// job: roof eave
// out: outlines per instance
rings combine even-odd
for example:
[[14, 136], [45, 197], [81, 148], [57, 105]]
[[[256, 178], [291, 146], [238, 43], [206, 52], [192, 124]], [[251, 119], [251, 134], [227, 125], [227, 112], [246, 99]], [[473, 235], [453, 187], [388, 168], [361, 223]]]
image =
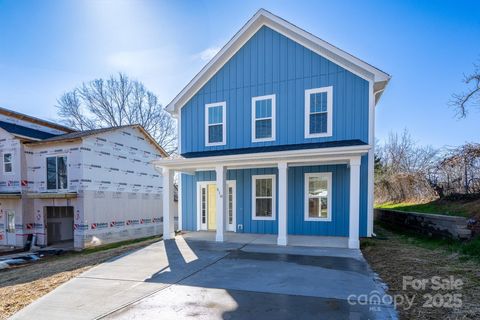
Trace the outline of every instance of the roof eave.
[[76, 131], [75, 130], [65, 126], [35, 117], [31, 116], [18, 112], [4, 108], [0, 107], [0, 114], [1, 114], [21, 120], [47, 127], [68, 133]]
[[[343, 67], [342, 62], [359, 69], [363, 73], [363, 77], [375, 83], [383, 83], [387, 84], [391, 77], [390, 75], [375, 67], [338, 48], [264, 9], [260, 9], [200, 71], [165, 108], [173, 117], [178, 118], [178, 112], [199, 89], [241, 48], [260, 27], [266, 25], [283, 34], [290, 38], [295, 35], [305, 40], [302, 41], [311, 45], [304, 45], [313, 50], [312, 46], [318, 47], [314, 51], [323, 56], [327, 53], [329, 59]], [[324, 50], [323, 54], [319, 53], [322, 49]]]
[[242, 165], [263, 162], [268, 163], [272, 163], [279, 160], [294, 161], [308, 160], [313, 161], [321, 160], [321, 157], [328, 157], [347, 158], [354, 155], [362, 155], [368, 153], [372, 146], [367, 145], [362, 145], [360, 146], [354, 146], [336, 147], [321, 149], [315, 149], [295, 150], [285, 151], [265, 152], [252, 154], [230, 155], [226, 155], [206, 157], [186, 158], [164, 159], [151, 161], [154, 166], [160, 168], [168, 168], [177, 169], [186, 168], [190, 169], [197, 168], [208, 168], [213, 167], [217, 164], [233, 165]]

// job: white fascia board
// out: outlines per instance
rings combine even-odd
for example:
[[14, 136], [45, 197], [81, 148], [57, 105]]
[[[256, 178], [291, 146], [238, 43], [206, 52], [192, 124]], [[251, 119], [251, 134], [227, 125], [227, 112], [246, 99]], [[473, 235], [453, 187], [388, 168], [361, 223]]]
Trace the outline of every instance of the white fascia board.
[[224, 65], [262, 26], [266, 26], [280, 33], [298, 43], [310, 49], [320, 55], [370, 82], [380, 83], [380, 86], [384, 88], [390, 79], [390, 75], [357, 58], [285, 20], [261, 8], [234, 36], [187, 85], [167, 106], [166, 110], [176, 116], [178, 109], [182, 107]]
[[329, 148], [300, 150], [269, 152], [255, 153], [235, 155], [218, 156], [191, 158], [167, 159], [155, 160], [151, 162], [156, 168], [169, 168], [181, 171], [188, 169], [205, 169], [214, 168], [218, 163], [227, 166], [235, 166], [275, 164], [279, 161], [285, 161], [292, 164], [297, 163], [319, 162], [326, 161], [338, 161], [348, 159], [354, 156], [366, 155], [372, 146], [366, 145], [363, 146], [335, 147]]

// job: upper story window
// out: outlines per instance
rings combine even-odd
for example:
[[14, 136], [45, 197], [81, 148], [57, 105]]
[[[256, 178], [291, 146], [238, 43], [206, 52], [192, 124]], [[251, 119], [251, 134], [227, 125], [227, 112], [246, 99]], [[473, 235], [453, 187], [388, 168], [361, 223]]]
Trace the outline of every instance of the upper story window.
[[3, 156], [3, 165], [4, 173], [12, 173], [13, 171], [13, 157], [12, 153], [4, 153]]
[[252, 175], [252, 197], [253, 201], [252, 206], [252, 220], [275, 220], [275, 204], [276, 202], [275, 197], [276, 193], [275, 188], [275, 175]]
[[271, 141], [275, 140], [275, 110], [276, 108], [275, 95], [268, 95], [266, 96], [252, 97], [252, 141], [255, 142], [267, 141]]
[[222, 145], [226, 144], [226, 102], [221, 102], [217, 103], [206, 104], [205, 109], [205, 136], [206, 146]]
[[54, 157], [46, 157], [47, 177], [47, 190], [62, 190], [67, 189], [67, 156], [58, 156]]
[[305, 91], [305, 138], [326, 137], [332, 135], [333, 89], [333, 86], [320, 88], [310, 89]]
[[305, 221], [331, 221], [331, 192], [332, 176], [331, 172], [326, 173], [305, 173]]

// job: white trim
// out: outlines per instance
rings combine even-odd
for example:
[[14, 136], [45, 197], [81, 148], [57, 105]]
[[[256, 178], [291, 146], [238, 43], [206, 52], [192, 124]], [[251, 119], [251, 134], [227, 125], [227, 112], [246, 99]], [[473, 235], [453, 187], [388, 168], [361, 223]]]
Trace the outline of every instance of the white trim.
[[215, 242], [224, 242], [224, 234], [226, 230], [226, 223], [225, 225], [226, 217], [227, 199], [226, 195], [227, 187], [226, 179], [227, 171], [226, 167], [222, 165], [217, 165], [215, 169], [216, 175], [216, 229]]
[[[328, 137], [332, 136], [332, 130], [333, 126], [332, 122], [333, 118], [333, 89], [332, 85], [327, 87], [315, 88], [305, 90], [304, 100], [304, 115], [305, 119], [304, 124], [304, 128], [305, 138], [309, 138]], [[311, 116], [310, 107], [310, 96], [317, 93], [327, 93], [327, 132], [323, 133], [313, 133], [315, 134], [310, 133], [310, 114]]]
[[247, 163], [252, 166], [255, 165], [264, 165], [269, 164], [276, 166], [279, 161], [287, 161], [290, 163], [315, 162], [327, 162], [348, 159], [353, 156], [366, 154], [370, 148], [369, 144], [359, 146], [337, 147], [315, 149], [308, 149], [284, 151], [268, 152], [257, 153], [206, 157], [169, 159], [162, 159], [151, 161], [155, 166], [160, 168], [165, 167], [169, 167], [179, 169], [206, 169], [214, 168], [216, 163], [222, 163], [230, 167], [236, 165], [243, 166]]
[[369, 129], [368, 142], [371, 147], [368, 153], [367, 180], [367, 237], [371, 237], [373, 233], [374, 217], [374, 165], [375, 143], [375, 106], [374, 87], [371, 82], [369, 85]]
[[174, 239], [175, 235], [174, 224], [174, 214], [173, 210], [174, 206], [173, 203], [174, 199], [174, 188], [173, 184], [174, 180], [174, 170], [163, 168], [162, 177], [163, 175], [162, 181], [163, 185], [162, 191], [163, 201], [162, 206], [163, 204], [163, 239], [165, 240]]
[[[205, 146], [214, 146], [225, 145], [226, 143], [226, 101], [221, 102], [211, 103], [205, 105]], [[221, 123], [209, 124], [208, 121], [208, 112], [209, 108], [215, 107], [216, 107], [220, 106], [222, 107], [222, 141], [220, 142], [209, 143], [209, 126], [215, 125], [219, 125]]]
[[[227, 222], [226, 223], [227, 231], [236, 232], [237, 227], [236, 222], [236, 205], [237, 201], [236, 192], [236, 180], [227, 180], [227, 191], [231, 186], [232, 190], [232, 224], [228, 224], [228, 205], [229, 199], [227, 199], [227, 214], [226, 218]], [[228, 191], [227, 194], [228, 196]]]
[[[252, 220], [265, 220], [272, 221], [276, 220], [276, 175], [272, 174], [268, 174], [264, 175], [252, 175]], [[256, 191], [256, 180], [258, 180], [259, 179], [272, 179], [272, 197], [271, 195], [272, 203], [272, 216], [270, 217], [257, 217], [256, 214], [256, 198], [257, 200]], [[264, 197], [262, 198], [266, 198], [268, 197]]]
[[[211, 184], [215, 182], [209, 181], [197, 181], [197, 193], [196, 191], [197, 197], [197, 231], [200, 230], [208, 230], [208, 184]], [[206, 217], [204, 225], [201, 221], [201, 190], [202, 188], [206, 188], [206, 195], [205, 193], [206, 199], [205, 198], [206, 205]]]
[[177, 178], [178, 176], [177, 195], [177, 208], [178, 222], [178, 226], [177, 226], [179, 231], [183, 230], [183, 221], [182, 202], [182, 172], [178, 172]]
[[[328, 222], [332, 221], [332, 172], [317, 172], [313, 173], [305, 173], [304, 176], [304, 221], [311, 222], [311, 221], [320, 222]], [[327, 218], [313, 218], [309, 216], [309, 178], [314, 177], [325, 178], [327, 181]]]
[[[197, 207], [196, 214], [197, 224], [196, 231], [204, 230], [208, 230], [208, 185], [212, 184], [216, 186], [216, 181], [213, 180], [209, 181], [197, 181], [196, 194], [197, 203], [196, 201]], [[233, 229], [229, 229], [228, 220], [228, 216], [226, 217], [226, 221], [227, 231], [231, 231], [236, 232], [236, 200], [237, 202], [236, 193], [236, 180], [227, 180], [227, 187], [233, 187]], [[206, 215], [205, 224], [201, 223], [201, 188], [206, 188]], [[228, 199], [227, 202], [228, 205]]]
[[361, 156], [352, 157], [350, 161], [350, 184], [349, 207], [349, 234], [348, 247], [351, 249], [359, 249], [359, 244], [360, 206], [360, 176]]
[[[276, 94], [267, 95], [252, 97], [252, 118], [251, 116], [252, 122], [252, 142], [258, 142], [275, 141], [276, 137]], [[270, 119], [272, 123], [271, 130], [271, 137], [265, 138], [256, 138], [256, 121], [261, 120], [267, 120]], [[272, 104], [271, 117], [260, 118], [256, 118], [256, 101], [271, 100]]]
[[181, 112], [179, 112], [177, 119], [177, 153], [180, 154], [182, 153], [182, 146], [181, 142], [182, 138], [181, 131]]
[[278, 231], [277, 244], [279, 245], [286, 246], [288, 243], [288, 162], [279, 162], [278, 165], [279, 188], [278, 193]]
[[[2, 155], [2, 170], [4, 175], [13, 175], [14, 173], [14, 152], [10, 151], [8, 152], [3, 152]], [[11, 161], [9, 162], [5, 162], [5, 156], [6, 154], [10, 154], [11, 156]], [[5, 171], [5, 164], [7, 164], [10, 163], [11, 165], [11, 171]]]
[[194, 95], [208, 82], [223, 65], [228, 62], [233, 55], [263, 26], [267, 26], [296, 42], [300, 44], [362, 78], [368, 81], [374, 81], [385, 87], [390, 79], [390, 75], [355, 57], [342, 50], [269, 12], [261, 8], [211, 60], [187, 85], [167, 106], [166, 110], [176, 115], [179, 108], [183, 107], [190, 99]]

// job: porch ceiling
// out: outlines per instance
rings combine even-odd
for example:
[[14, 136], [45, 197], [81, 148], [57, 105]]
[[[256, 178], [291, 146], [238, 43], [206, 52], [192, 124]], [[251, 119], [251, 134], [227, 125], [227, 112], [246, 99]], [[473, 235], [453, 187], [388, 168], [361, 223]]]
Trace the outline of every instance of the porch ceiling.
[[238, 168], [266, 166], [276, 166], [280, 162], [285, 162], [292, 166], [295, 165], [303, 165], [341, 163], [348, 163], [352, 158], [367, 154], [371, 147], [368, 145], [354, 146], [316, 149], [314, 149], [256, 153], [233, 155], [187, 158], [167, 158], [156, 160], [152, 162], [157, 169], [166, 168], [177, 171], [189, 171], [201, 169], [213, 169], [217, 166], [221, 165], [230, 168]]

